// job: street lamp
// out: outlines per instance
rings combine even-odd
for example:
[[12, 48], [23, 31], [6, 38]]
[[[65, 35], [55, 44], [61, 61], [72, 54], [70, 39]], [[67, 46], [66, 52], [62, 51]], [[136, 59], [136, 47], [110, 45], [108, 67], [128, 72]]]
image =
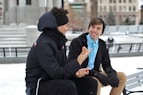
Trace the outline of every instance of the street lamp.
[[62, 6], [60, 7], [64, 8], [64, 0], [62, 0], [61, 3]]

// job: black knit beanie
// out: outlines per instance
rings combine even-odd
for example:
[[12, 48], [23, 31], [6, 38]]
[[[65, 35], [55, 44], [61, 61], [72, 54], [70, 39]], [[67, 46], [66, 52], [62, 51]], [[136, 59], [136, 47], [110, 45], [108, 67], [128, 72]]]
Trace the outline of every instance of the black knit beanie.
[[69, 21], [67, 16], [68, 12], [69, 11], [62, 9], [64, 8], [58, 8], [54, 7], [51, 11], [44, 13], [39, 19], [39, 21], [37, 27], [38, 25], [38, 30], [41, 31], [42, 31], [46, 28], [48, 28], [52, 29], [57, 28], [57, 27], [68, 23]]
[[67, 18], [68, 11], [63, 9], [64, 8], [59, 8], [59, 9], [55, 7], [51, 10], [51, 11], [55, 17], [58, 25], [59, 26], [63, 25], [68, 23], [69, 21], [68, 16]]

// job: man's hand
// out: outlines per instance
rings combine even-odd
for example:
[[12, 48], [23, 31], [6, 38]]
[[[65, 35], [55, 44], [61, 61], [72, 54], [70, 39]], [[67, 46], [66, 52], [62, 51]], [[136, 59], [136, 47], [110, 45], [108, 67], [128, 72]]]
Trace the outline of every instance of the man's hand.
[[83, 68], [79, 69], [76, 73], [76, 77], [80, 78], [85, 76], [89, 74], [89, 68]]
[[88, 56], [91, 51], [91, 48], [89, 51], [84, 45], [82, 48], [82, 52], [80, 54], [77, 58], [78, 63], [81, 65], [85, 60]]
[[113, 87], [118, 87], [119, 83], [119, 80], [116, 73], [110, 73], [109, 76], [109, 84]]
[[90, 70], [89, 73], [89, 75], [95, 77], [105, 86], [109, 84], [108, 77], [105, 75], [99, 72], [94, 70]]

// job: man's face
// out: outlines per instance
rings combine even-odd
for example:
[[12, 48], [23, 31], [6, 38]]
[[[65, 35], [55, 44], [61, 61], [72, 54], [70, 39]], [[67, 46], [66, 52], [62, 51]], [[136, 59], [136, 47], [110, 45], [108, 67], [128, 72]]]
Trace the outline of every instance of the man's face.
[[99, 25], [94, 25], [90, 26], [88, 30], [89, 30], [89, 33], [91, 37], [93, 40], [97, 40], [102, 33], [103, 28], [103, 24], [97, 24]]
[[58, 29], [64, 36], [66, 32], [67, 31], [69, 30], [69, 23], [66, 24], [61, 26], [58, 26]]

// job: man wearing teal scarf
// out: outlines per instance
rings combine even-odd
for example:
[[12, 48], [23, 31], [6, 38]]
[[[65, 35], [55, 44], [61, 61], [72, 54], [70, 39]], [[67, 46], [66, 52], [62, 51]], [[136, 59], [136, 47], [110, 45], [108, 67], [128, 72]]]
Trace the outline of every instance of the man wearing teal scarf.
[[[108, 50], [107, 46], [105, 41], [99, 38], [104, 32], [105, 26], [105, 24], [103, 20], [99, 18], [92, 18], [89, 24], [88, 28], [88, 32], [86, 33], [84, 33], [77, 38], [73, 39], [71, 43], [69, 48], [69, 52], [68, 59], [69, 61], [77, 57], [82, 50], [83, 45], [89, 49], [93, 49], [92, 50], [88, 57], [84, 62], [82, 65], [82, 68], [89, 68], [89, 73], [88, 75], [84, 75], [82, 71], [79, 74], [81, 75], [81, 79], [86, 76], [91, 76], [96, 80], [94, 81], [98, 81], [98, 83], [97, 87], [98, 87], [97, 95], [101, 95], [100, 94], [101, 87], [110, 85], [112, 88], [109, 94], [106, 93], [106, 95], [117, 95], [121, 95], [121, 93], [125, 85], [126, 81], [126, 75], [122, 72], [116, 72], [112, 67]], [[78, 81], [75, 81], [76, 85], [78, 86]], [[103, 69], [101, 72], [101, 65]]]

